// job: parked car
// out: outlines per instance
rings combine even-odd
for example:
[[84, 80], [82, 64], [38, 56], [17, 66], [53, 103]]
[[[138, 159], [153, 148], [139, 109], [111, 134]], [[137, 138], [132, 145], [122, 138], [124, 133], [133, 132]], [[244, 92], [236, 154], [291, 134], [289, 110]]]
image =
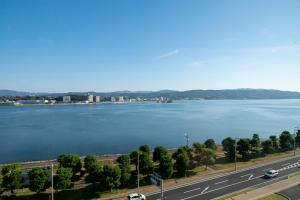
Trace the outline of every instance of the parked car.
[[271, 170], [267, 171], [264, 175], [265, 178], [270, 178], [278, 176], [278, 171], [276, 170]]
[[145, 195], [136, 193], [132, 193], [134, 194], [130, 194], [128, 197], [128, 200], [146, 200], [146, 199]]

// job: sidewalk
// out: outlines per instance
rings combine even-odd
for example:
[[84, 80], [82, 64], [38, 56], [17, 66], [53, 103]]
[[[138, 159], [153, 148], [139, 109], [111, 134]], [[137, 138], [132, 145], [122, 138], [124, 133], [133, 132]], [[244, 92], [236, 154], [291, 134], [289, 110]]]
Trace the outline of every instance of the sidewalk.
[[258, 189], [244, 193], [234, 197], [232, 197], [232, 199], [239, 200], [255, 200], [272, 194], [283, 190], [294, 186], [300, 184], [300, 175], [296, 175], [288, 179], [268, 185]]

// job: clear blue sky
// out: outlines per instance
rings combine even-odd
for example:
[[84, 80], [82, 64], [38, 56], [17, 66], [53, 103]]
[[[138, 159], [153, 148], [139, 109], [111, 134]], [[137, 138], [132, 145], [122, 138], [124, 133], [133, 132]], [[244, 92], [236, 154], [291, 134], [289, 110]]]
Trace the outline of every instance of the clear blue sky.
[[0, 89], [11, 89], [38, 92], [97, 91], [136, 90], [149, 90], [172, 89], [178, 90], [199, 89], [253, 88], [268, 88], [300, 91], [300, 0], [243, 1], [217, 0], [90, 0], [0, 0]]

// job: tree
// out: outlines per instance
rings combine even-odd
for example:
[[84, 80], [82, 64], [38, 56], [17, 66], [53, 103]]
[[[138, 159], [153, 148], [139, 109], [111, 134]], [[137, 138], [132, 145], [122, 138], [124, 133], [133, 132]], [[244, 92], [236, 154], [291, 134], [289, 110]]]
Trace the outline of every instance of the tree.
[[88, 181], [93, 183], [98, 182], [100, 182], [101, 181], [103, 177], [102, 178], [103, 172], [103, 167], [99, 161], [97, 159], [96, 162], [94, 162], [90, 163], [89, 169], [89, 173], [87, 177], [87, 179]]
[[54, 178], [54, 188], [57, 189], [62, 189], [62, 190], [71, 188], [72, 184], [72, 183], [71, 179], [73, 175], [72, 168], [59, 167], [57, 170], [56, 175]]
[[290, 150], [293, 148], [293, 144], [294, 140], [292, 135], [287, 131], [283, 131], [280, 136], [279, 139], [280, 146], [281, 150], [285, 151]]
[[186, 152], [183, 152], [179, 154], [176, 154], [175, 158], [176, 162], [175, 163], [175, 167], [177, 171], [179, 176], [186, 176], [186, 171], [188, 170], [189, 164], [189, 160], [188, 156]]
[[110, 164], [111, 165], [105, 165], [103, 169], [103, 182], [104, 186], [112, 191], [113, 188], [118, 188], [120, 185], [121, 171], [119, 167], [118, 166], [114, 166]]
[[119, 166], [121, 170], [121, 176], [120, 180], [122, 185], [124, 186], [128, 184], [130, 180], [131, 176], [130, 169], [130, 157], [127, 155], [120, 155], [122, 156], [118, 157], [117, 161], [119, 164]]
[[89, 172], [91, 171], [91, 166], [96, 165], [94, 164], [98, 162], [96, 158], [97, 157], [93, 155], [89, 155], [85, 157], [84, 160], [84, 167], [88, 173]]
[[139, 150], [144, 153], [149, 154], [150, 154], [150, 149], [149, 145], [144, 145], [140, 146]]
[[173, 173], [173, 165], [172, 158], [169, 154], [165, 154], [161, 156], [159, 166], [159, 172], [163, 179], [166, 179], [171, 177]]
[[269, 137], [272, 142], [273, 149], [276, 151], [279, 149], [278, 140], [277, 136], [274, 135]]
[[5, 191], [6, 190], [10, 190], [12, 194], [14, 191], [14, 189], [18, 189], [21, 187], [22, 179], [22, 174], [19, 165], [15, 164], [11, 164], [13, 165], [7, 165], [3, 167], [1, 171], [2, 179], [2, 185]]
[[73, 173], [73, 176], [77, 174], [77, 173], [81, 171], [82, 166], [81, 161], [79, 155], [73, 154], [62, 154], [64, 155], [60, 155], [57, 160], [59, 163], [60, 167], [69, 168], [71, 168]]
[[139, 151], [136, 150], [130, 153], [131, 164], [134, 164], [137, 172], [138, 159]]
[[259, 147], [260, 143], [260, 139], [258, 134], [253, 134], [253, 136], [251, 140], [250, 139], [251, 148], [255, 148]]
[[214, 140], [213, 139], [210, 139], [206, 140], [204, 144], [206, 148], [213, 149], [211, 150], [216, 150], [217, 149], [217, 145], [216, 145]]
[[194, 158], [197, 163], [198, 166], [201, 165], [202, 159], [202, 155], [205, 148], [206, 148], [205, 145], [204, 145], [200, 143], [195, 143], [193, 144], [195, 155], [195, 157]]
[[167, 154], [168, 154], [168, 152], [166, 148], [162, 146], [159, 146], [155, 147], [155, 148], [153, 152], [153, 161], [156, 162], [161, 160], [161, 158]]
[[230, 137], [225, 138], [222, 142], [223, 150], [225, 151], [225, 155], [227, 159], [233, 161], [235, 158], [235, 140]]
[[215, 156], [216, 158], [215, 151], [212, 149], [208, 148], [204, 148], [202, 152], [201, 160], [202, 162], [206, 167], [207, 170], [208, 165], [213, 165], [215, 162]]
[[249, 160], [250, 158], [250, 139], [246, 138], [247, 139], [240, 139], [237, 144], [237, 149], [239, 154], [242, 156], [243, 160]]
[[38, 168], [33, 168], [29, 173], [29, 179], [30, 183], [29, 188], [30, 190], [39, 193], [45, 191], [49, 186], [49, 178], [50, 172], [49, 170], [45, 170], [40, 167], [36, 167]]
[[297, 148], [298, 147], [300, 147], [300, 130], [298, 130], [296, 134], [295, 140]]
[[147, 175], [151, 173], [152, 173], [153, 169], [153, 163], [150, 157], [150, 154], [146, 153], [141, 153], [140, 158], [139, 156], [140, 160], [139, 167], [140, 167], [140, 171], [142, 174]]
[[274, 152], [275, 151], [274, 149], [272, 140], [268, 139], [270, 140], [266, 140], [261, 143], [263, 148], [263, 153], [265, 154], [269, 154]]

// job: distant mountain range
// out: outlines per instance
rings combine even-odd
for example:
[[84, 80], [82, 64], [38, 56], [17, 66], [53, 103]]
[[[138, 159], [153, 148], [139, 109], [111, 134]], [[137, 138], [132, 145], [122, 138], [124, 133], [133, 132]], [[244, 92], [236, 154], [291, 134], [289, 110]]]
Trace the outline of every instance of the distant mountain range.
[[34, 93], [21, 91], [7, 90], [0, 90], [0, 96], [52, 96], [75, 95], [84, 95], [91, 94], [103, 96], [125, 96], [130, 97], [153, 98], [162, 96], [174, 99], [300, 99], [300, 92], [285, 91], [266, 89], [227, 89], [223, 90], [198, 90], [176, 91], [172, 90], [150, 91], [128, 91], [106, 92], [79, 92], [57, 93]]

